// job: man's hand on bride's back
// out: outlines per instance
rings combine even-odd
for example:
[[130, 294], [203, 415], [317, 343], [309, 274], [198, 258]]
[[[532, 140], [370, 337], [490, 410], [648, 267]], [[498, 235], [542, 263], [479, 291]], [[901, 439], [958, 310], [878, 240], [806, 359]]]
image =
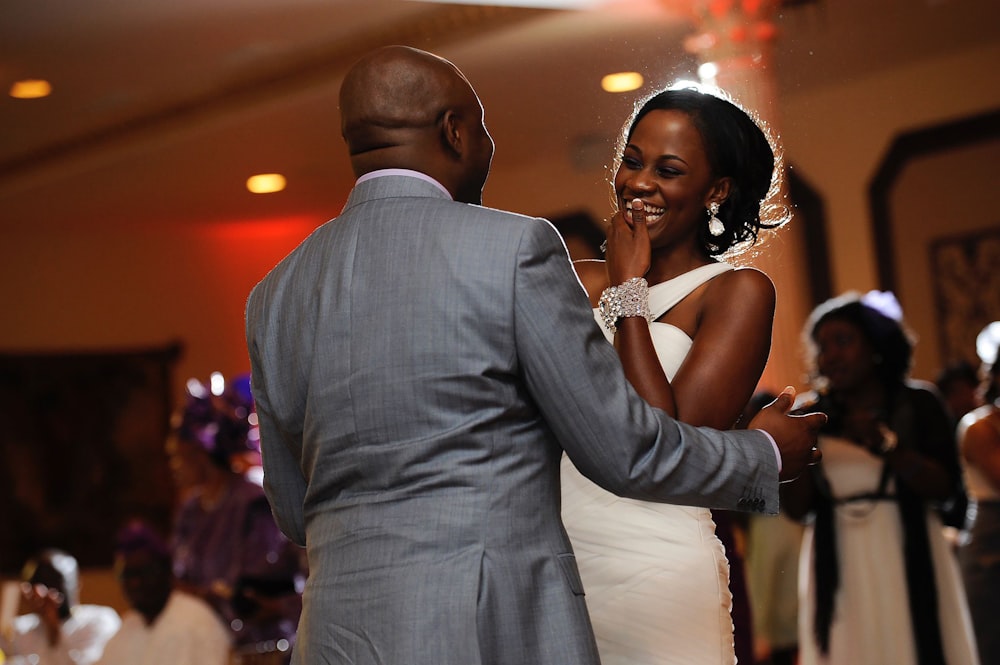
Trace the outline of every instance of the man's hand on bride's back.
[[775, 401], [765, 407], [750, 421], [748, 429], [762, 429], [773, 437], [779, 449], [782, 461], [782, 469], [779, 476], [780, 481], [790, 481], [798, 477], [807, 465], [818, 463], [821, 458], [821, 453], [816, 447], [817, 437], [820, 429], [827, 420], [827, 416], [821, 412], [804, 415], [788, 415], [795, 400], [795, 390], [789, 387], [784, 390]]

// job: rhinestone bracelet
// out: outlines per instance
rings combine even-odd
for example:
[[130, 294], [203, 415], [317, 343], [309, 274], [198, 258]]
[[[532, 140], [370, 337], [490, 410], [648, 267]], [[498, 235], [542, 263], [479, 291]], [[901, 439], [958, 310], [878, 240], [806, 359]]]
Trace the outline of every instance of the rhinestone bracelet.
[[642, 317], [649, 321], [650, 315], [648, 296], [648, 283], [643, 277], [634, 277], [617, 286], [613, 286], [604, 290], [599, 301], [599, 311], [606, 327], [613, 335], [617, 329], [616, 325], [619, 319], [629, 317]]

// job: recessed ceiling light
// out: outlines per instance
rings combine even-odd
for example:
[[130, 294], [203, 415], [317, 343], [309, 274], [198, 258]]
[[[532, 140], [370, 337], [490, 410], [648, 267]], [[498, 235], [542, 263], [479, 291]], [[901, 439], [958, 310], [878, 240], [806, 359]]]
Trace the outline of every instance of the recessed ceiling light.
[[621, 72], [607, 75], [602, 78], [601, 85], [605, 91], [615, 93], [632, 91], [641, 87], [644, 82], [642, 75], [637, 72]]
[[248, 190], [253, 193], [271, 193], [281, 191], [286, 187], [286, 180], [283, 175], [275, 173], [259, 174], [252, 176], [247, 180], [246, 185]]
[[703, 62], [698, 68], [698, 75], [702, 82], [711, 83], [713, 84], [719, 72], [719, 68], [717, 64], [713, 62]]
[[46, 97], [51, 93], [51, 86], [48, 81], [39, 79], [26, 79], [14, 83], [11, 87], [9, 93], [11, 97], [23, 99], [30, 99]]

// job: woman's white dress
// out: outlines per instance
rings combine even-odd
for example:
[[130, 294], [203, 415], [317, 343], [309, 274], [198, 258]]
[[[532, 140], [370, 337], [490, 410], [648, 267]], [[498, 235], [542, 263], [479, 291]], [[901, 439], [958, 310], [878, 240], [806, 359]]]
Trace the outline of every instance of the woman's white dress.
[[[835, 505], [834, 525], [838, 550], [840, 582], [836, 595], [830, 635], [830, 658], [820, 653], [814, 637], [815, 579], [812, 560], [814, 532], [811, 525], [806, 527], [799, 566], [800, 583], [799, 626], [801, 665], [916, 665], [917, 661], [908, 605], [903, 548], [903, 529], [897, 504], [893, 501], [858, 500]], [[975, 652], [970, 619], [955, 556], [943, 534], [941, 521], [935, 511], [927, 510], [927, 520], [938, 600], [938, 614], [946, 662], [950, 665], [976, 665], [979, 661]], [[834, 497], [849, 497], [872, 493], [879, 487], [883, 461], [857, 445], [838, 437], [824, 436], [820, 438], [824, 472]], [[887, 495], [895, 494], [891, 480], [886, 489]]]
[[[562, 516], [574, 548], [603, 665], [730, 665], [735, 662], [728, 562], [709, 509], [644, 502], [616, 497], [588, 480], [564, 457], [562, 464]], [[650, 312], [658, 318], [703, 283], [733, 267], [722, 262], [704, 266], [649, 288]], [[684, 332], [667, 324], [655, 322], [649, 325], [657, 355], [668, 378], [673, 377], [693, 343]], [[608, 338], [612, 340], [595, 309], [595, 316]]]

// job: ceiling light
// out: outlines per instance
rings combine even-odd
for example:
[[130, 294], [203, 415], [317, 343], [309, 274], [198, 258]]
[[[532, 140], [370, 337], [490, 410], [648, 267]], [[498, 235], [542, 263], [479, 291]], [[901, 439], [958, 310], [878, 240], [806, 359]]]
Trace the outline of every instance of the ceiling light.
[[253, 193], [271, 193], [281, 191], [286, 187], [286, 180], [283, 175], [275, 173], [259, 174], [252, 176], [247, 180], [246, 185], [248, 190]]
[[605, 91], [615, 93], [632, 91], [641, 87], [644, 82], [642, 75], [637, 72], [621, 72], [603, 76], [601, 83], [602, 87]]
[[698, 68], [698, 75], [702, 83], [711, 85], [715, 85], [716, 78], [719, 72], [719, 68], [717, 64], [713, 62], [703, 62]]
[[30, 99], [46, 97], [51, 93], [51, 86], [48, 81], [39, 79], [26, 79], [14, 83], [11, 87], [9, 93], [11, 97], [23, 99]]

